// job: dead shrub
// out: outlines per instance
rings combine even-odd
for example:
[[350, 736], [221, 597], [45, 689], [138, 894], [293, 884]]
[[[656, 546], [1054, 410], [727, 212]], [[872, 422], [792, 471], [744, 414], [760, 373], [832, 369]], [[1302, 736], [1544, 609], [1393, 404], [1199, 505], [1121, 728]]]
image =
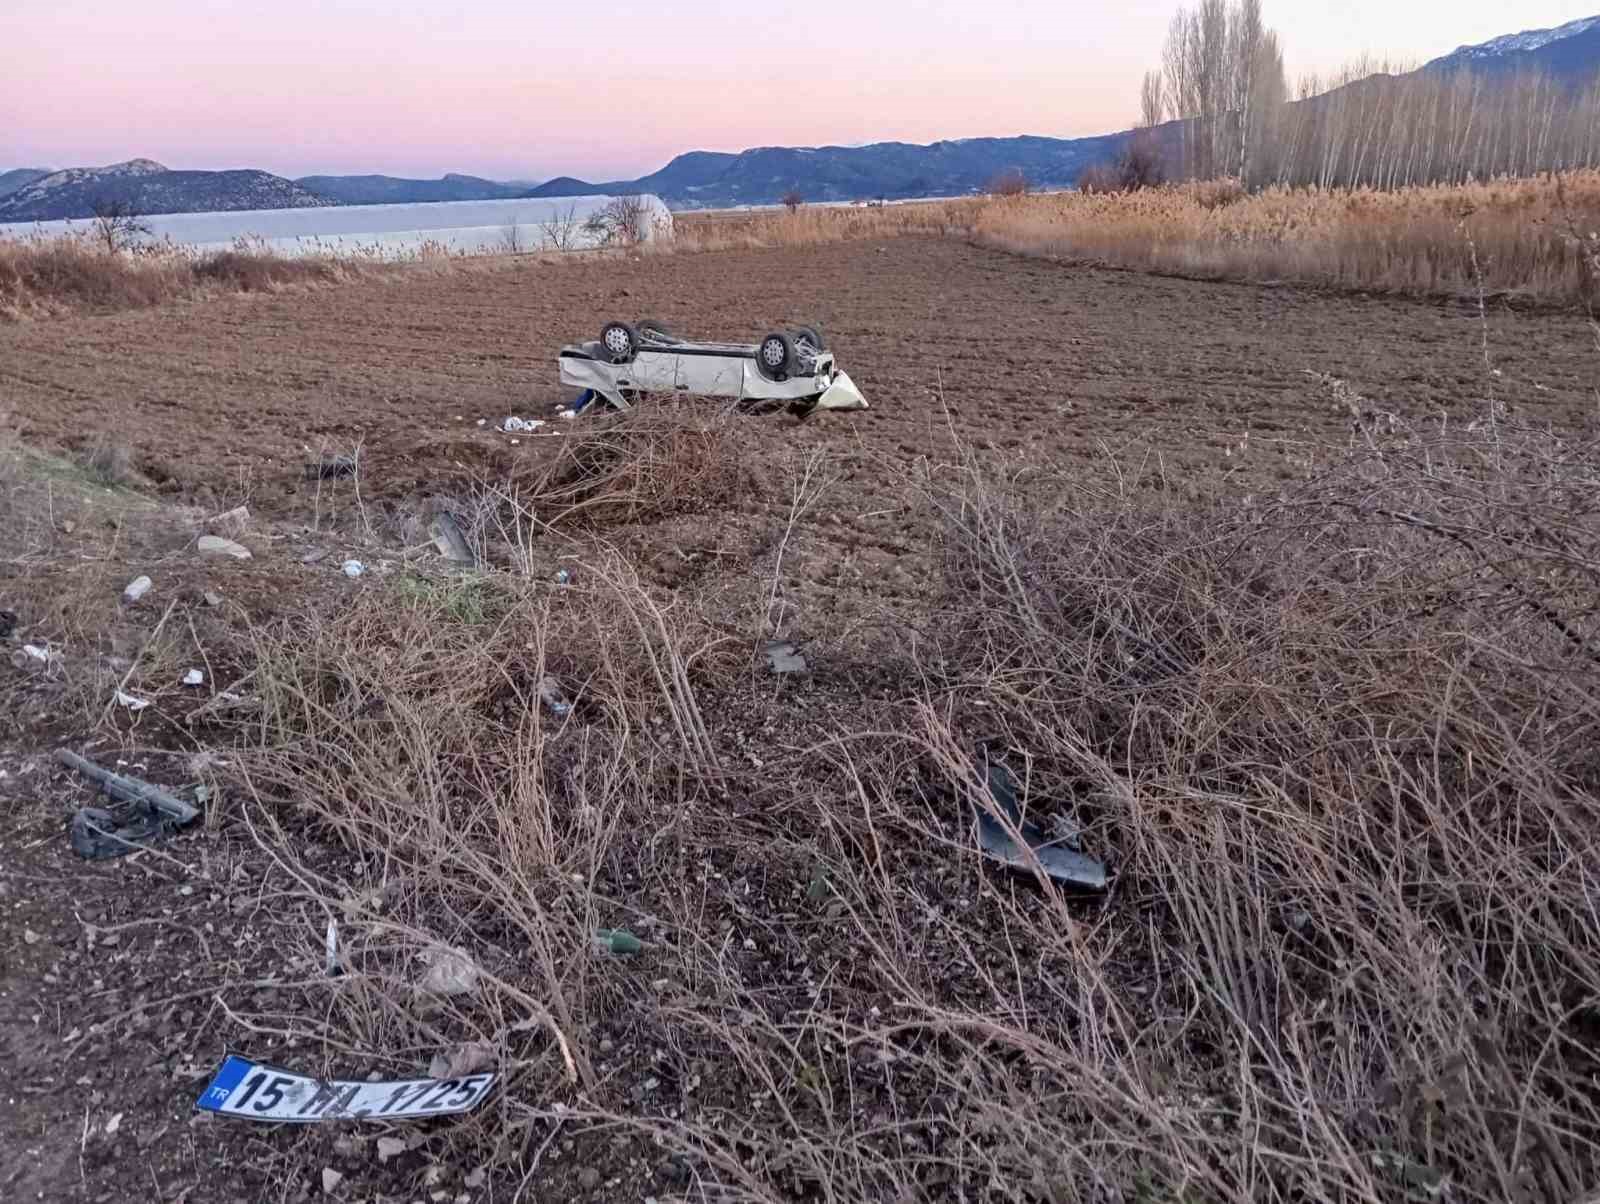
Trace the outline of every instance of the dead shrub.
[[1084, 169], [1077, 181], [1078, 191], [1091, 195], [1102, 195], [1123, 191], [1122, 176], [1112, 164], [1094, 164]]
[[172, 259], [107, 253], [84, 239], [61, 238], [45, 240], [0, 240], [0, 315], [12, 318], [78, 311], [103, 311], [150, 306], [180, 295], [187, 284], [185, 267]]
[[1077, 184], [1078, 191], [1092, 195], [1137, 191], [1158, 186], [1166, 179], [1165, 157], [1159, 141], [1146, 130], [1132, 136], [1113, 164], [1092, 164], [1080, 174]]
[[[249, 808], [248, 822], [295, 867], [296, 899], [337, 917], [343, 975], [308, 984], [301, 1003], [327, 1020], [318, 1025], [398, 1071], [433, 1052], [484, 1049], [522, 1104], [603, 1087], [595, 1068], [596, 1025], [637, 993], [595, 958], [595, 931], [637, 925], [640, 913], [614, 876], [622, 862], [645, 859], [654, 839], [697, 791], [685, 773], [716, 774], [716, 760], [697, 702], [693, 667], [718, 638], [649, 592], [620, 561], [602, 556], [585, 565], [575, 588], [502, 576], [479, 585], [497, 597], [493, 613], [441, 623], [441, 610], [402, 582], [400, 600], [375, 594], [331, 617], [307, 616], [252, 632], [251, 710], [231, 726], [249, 796], [267, 805]], [[454, 948], [472, 965], [477, 983], [459, 996], [436, 998], [420, 988], [429, 959]], [[326, 841], [356, 854], [355, 868], [314, 864], [304, 851]], [[498, 1160], [514, 1156], [496, 1130], [504, 1115], [489, 1120], [483, 1155]]]
[[193, 261], [192, 272], [197, 280], [213, 283], [238, 292], [266, 292], [283, 286], [329, 284], [341, 279], [344, 269], [332, 259], [319, 257], [289, 258], [253, 252], [229, 250], [212, 253]]
[[0, 240], [0, 317], [14, 319], [84, 312], [95, 313], [148, 307], [176, 300], [221, 292], [259, 292], [281, 287], [326, 285], [375, 268], [325, 257], [290, 258], [259, 250], [231, 250], [196, 257], [170, 244], [111, 251], [86, 237]]
[[1221, 209], [1241, 202], [1249, 195], [1242, 183], [1231, 177], [1209, 180], [1196, 181], [1185, 186], [1192, 192], [1196, 205], [1207, 211]]
[[[1026, 1174], [1024, 1151], [1049, 1152], [1069, 1198], [1104, 1180], [1207, 1198], [1399, 1198], [1407, 1189], [1484, 1198], [1579, 1196], [1600, 1169], [1600, 1103], [1586, 1085], [1596, 1062], [1588, 1011], [1600, 1000], [1600, 936], [1585, 901], [1600, 864], [1600, 760], [1600, 485], [1589, 447], [1488, 414], [1468, 429], [1365, 425], [1359, 447], [1273, 503], [1162, 505], [1136, 481], [1066, 482], [1048, 505], [968, 469], [940, 502], [947, 521], [949, 702], [927, 711], [920, 741], [956, 799], [975, 781], [974, 742], [1017, 762], [1035, 800], [1054, 799], [1117, 863], [1123, 904], [1091, 929], [1044, 905], [1024, 929], [1029, 956], [1060, 976], [1037, 988], [1093, 1023], [1055, 1030], [996, 977], [984, 985], [1004, 1002], [974, 1040], [946, 1001], [908, 970], [895, 985], [909, 1029], [963, 1048], [971, 1081], [984, 1086], [965, 1123], [1002, 1119]], [[870, 797], [877, 828], [927, 833], [949, 823], [903, 802], [887, 771]], [[865, 875], [863, 922], [883, 930], [895, 890]], [[994, 1104], [1021, 1089], [1011, 1058], [1029, 1067], [1028, 1109]], [[912, 1066], [949, 1067], [908, 1036], [900, 1046]]]
[[132, 488], [144, 480], [134, 467], [132, 448], [124, 441], [103, 434], [96, 437], [81, 454], [80, 460], [87, 472], [99, 483], [113, 488]]
[[1010, 168], [997, 173], [990, 181], [986, 189], [990, 196], [1006, 198], [1024, 196], [1028, 191], [1028, 184], [1025, 174], [1018, 168]]
[[517, 493], [547, 524], [562, 525], [580, 521], [591, 526], [626, 523], [709, 509], [746, 492], [752, 482], [727, 413], [645, 399], [625, 413], [601, 417], [591, 430], [565, 438], [554, 460], [533, 478], [516, 482]]

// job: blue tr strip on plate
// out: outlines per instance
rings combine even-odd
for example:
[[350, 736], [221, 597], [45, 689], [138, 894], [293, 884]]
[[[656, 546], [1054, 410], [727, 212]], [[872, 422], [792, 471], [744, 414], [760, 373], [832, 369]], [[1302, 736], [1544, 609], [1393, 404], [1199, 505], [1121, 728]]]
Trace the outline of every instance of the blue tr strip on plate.
[[196, 1106], [203, 1109], [217, 1112], [256, 1064], [239, 1056], [230, 1054], [226, 1058]]

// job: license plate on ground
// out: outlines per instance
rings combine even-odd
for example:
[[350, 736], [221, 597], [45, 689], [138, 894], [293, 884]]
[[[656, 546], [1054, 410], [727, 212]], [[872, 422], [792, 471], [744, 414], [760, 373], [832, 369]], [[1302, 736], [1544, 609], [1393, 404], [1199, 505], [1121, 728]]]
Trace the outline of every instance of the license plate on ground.
[[411, 1119], [463, 1113], [479, 1105], [493, 1087], [495, 1074], [481, 1074], [452, 1079], [421, 1079], [375, 1082], [361, 1081], [319, 1080], [229, 1054], [195, 1107], [222, 1115], [273, 1123], [311, 1123], [339, 1119], [376, 1120]]

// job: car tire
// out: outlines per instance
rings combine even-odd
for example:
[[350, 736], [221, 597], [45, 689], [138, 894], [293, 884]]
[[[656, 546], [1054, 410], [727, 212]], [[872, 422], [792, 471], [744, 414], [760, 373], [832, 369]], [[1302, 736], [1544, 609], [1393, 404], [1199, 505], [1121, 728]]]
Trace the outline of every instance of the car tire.
[[671, 344], [682, 341], [670, 331], [664, 322], [654, 319], [644, 319], [635, 324], [637, 331], [644, 336], [653, 336], [659, 341]]
[[778, 381], [786, 380], [793, 369], [796, 361], [795, 344], [788, 334], [783, 332], [772, 332], [763, 337], [756, 349], [756, 361], [759, 372], [769, 380]]
[[603, 353], [609, 362], [616, 364], [624, 364], [632, 362], [638, 353], [640, 342], [638, 331], [631, 325], [625, 322], [613, 321], [603, 327], [599, 341]]
[[810, 343], [814, 350], [821, 352], [827, 350], [826, 342], [820, 331], [816, 327], [802, 326], [792, 332], [792, 338], [797, 342], [802, 339]]

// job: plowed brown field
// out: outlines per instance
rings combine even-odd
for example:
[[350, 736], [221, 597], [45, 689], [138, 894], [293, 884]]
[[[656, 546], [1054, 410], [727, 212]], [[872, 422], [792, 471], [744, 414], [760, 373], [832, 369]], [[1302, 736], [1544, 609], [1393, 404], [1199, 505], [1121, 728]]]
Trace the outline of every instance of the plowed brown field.
[[[546, 413], [561, 396], [554, 356], [561, 343], [595, 336], [605, 319], [657, 317], [689, 337], [752, 339], [781, 324], [819, 323], [874, 409], [797, 428], [788, 417], [748, 421], [742, 431], [757, 461], [796, 445], [850, 448], [897, 460], [940, 450], [952, 435], [1035, 463], [1091, 455], [1141, 440], [1186, 472], [1244, 471], [1261, 484], [1288, 473], [1299, 435], [1342, 428], [1350, 416], [1307, 373], [1339, 376], [1380, 411], [1476, 415], [1490, 392], [1525, 420], [1588, 421], [1599, 359], [1581, 318], [1470, 306], [1210, 283], [1060, 266], [927, 238], [883, 243], [458, 269], [320, 291], [232, 299], [119, 315], [0, 327], [0, 408], [10, 408], [25, 440], [74, 448], [105, 434], [128, 442], [148, 475], [183, 491], [248, 489], [256, 509], [294, 508], [308, 451], [363, 445], [370, 494], [395, 498], [542, 451], [540, 439], [512, 445], [476, 420]], [[883, 473], [862, 468], [856, 487], [877, 490]]]

